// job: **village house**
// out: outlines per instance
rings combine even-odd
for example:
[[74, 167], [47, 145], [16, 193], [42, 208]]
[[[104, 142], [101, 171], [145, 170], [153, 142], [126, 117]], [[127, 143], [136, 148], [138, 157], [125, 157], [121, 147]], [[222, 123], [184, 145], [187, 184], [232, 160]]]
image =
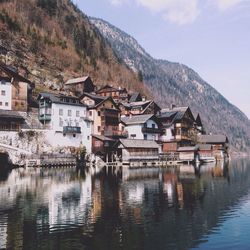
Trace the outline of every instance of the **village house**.
[[150, 100], [144, 100], [142, 101], [126, 103], [120, 103], [120, 109], [123, 117], [124, 116], [134, 115], [138, 115], [155, 114], [153, 115], [159, 114], [161, 109], [154, 101]]
[[58, 94], [48, 93], [44, 92], [39, 94], [38, 98], [39, 104], [39, 121], [43, 124], [45, 129], [49, 130], [48, 135], [51, 145], [61, 147], [80, 147], [81, 145], [85, 146], [88, 153], [92, 152], [91, 151], [91, 137], [92, 121], [88, 117], [87, 106], [81, 103], [77, 97]]
[[207, 144], [212, 146], [213, 156], [214, 156], [216, 160], [221, 160], [227, 158], [229, 155], [229, 141], [226, 135], [216, 135], [210, 134], [212, 135], [199, 135], [198, 138], [198, 142], [201, 144]]
[[160, 147], [155, 141], [146, 140], [128, 139], [120, 139], [117, 147], [118, 149], [118, 155], [121, 157], [123, 164], [130, 164], [131, 162], [138, 161], [142, 162], [143, 161], [147, 162], [160, 160], [159, 159]]
[[64, 90], [73, 92], [76, 96], [80, 97], [85, 92], [90, 93], [94, 91], [95, 90], [95, 86], [93, 83], [92, 79], [88, 76], [84, 76], [82, 77], [70, 79], [64, 84]]
[[157, 116], [160, 121], [163, 125], [164, 133], [161, 137], [161, 139], [163, 146], [163, 152], [165, 153], [172, 152], [176, 152], [179, 147], [196, 145], [197, 140], [197, 136], [198, 132], [195, 127], [196, 122], [190, 108], [188, 107], [173, 107], [169, 109], [163, 109], [160, 115]]
[[162, 131], [161, 129], [161, 125], [157, 118], [152, 114], [148, 114], [150, 115], [140, 115], [124, 117], [121, 118], [122, 123], [125, 125], [125, 128], [128, 132], [128, 138], [131, 139], [138, 139], [158, 141], [160, 137]]
[[128, 92], [126, 88], [122, 88], [120, 87], [116, 88], [112, 86], [108, 85], [106, 85], [95, 92], [97, 93], [95, 94], [105, 97], [112, 97], [114, 101], [118, 103], [119, 102], [128, 102], [128, 98], [129, 98]]
[[27, 112], [32, 99], [32, 91], [34, 87], [34, 84], [20, 75], [18, 73], [15, 69], [9, 66], [0, 63], [0, 109], [4, 110], [8, 110], [19, 111]]

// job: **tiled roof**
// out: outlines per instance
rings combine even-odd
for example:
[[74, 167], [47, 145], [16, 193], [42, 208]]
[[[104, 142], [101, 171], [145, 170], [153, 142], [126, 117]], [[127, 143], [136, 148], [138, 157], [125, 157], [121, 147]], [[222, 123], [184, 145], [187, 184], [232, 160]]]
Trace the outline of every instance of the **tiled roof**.
[[122, 122], [126, 124], [126, 125], [139, 124], [143, 124], [153, 117], [155, 115], [151, 114], [148, 114], [150, 115], [137, 115], [129, 117], [123, 117], [121, 118]]
[[90, 77], [88, 76], [84, 76], [82, 77], [70, 79], [64, 84], [66, 85], [75, 84], [79, 83], [84, 82]]
[[201, 143], [212, 144], [220, 144], [227, 143], [228, 141], [228, 140], [227, 136], [223, 135], [201, 135], [198, 137], [198, 141]]
[[143, 140], [127, 139], [120, 139], [120, 143], [126, 148], [152, 148], [156, 149], [157, 148], [158, 150], [159, 146], [155, 141], [147, 140]]

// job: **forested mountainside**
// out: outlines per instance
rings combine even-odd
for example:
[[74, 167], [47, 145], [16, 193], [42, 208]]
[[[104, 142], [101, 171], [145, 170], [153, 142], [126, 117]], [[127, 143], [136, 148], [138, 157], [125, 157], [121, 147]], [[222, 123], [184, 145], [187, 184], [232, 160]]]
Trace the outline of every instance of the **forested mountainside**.
[[172, 104], [190, 106], [195, 114], [200, 113], [207, 132], [226, 134], [229, 138], [233, 149], [237, 151], [250, 151], [250, 122], [246, 115], [228, 101], [217, 91], [207, 83], [193, 70], [184, 65], [178, 63], [174, 63], [164, 60], [157, 60], [150, 56], [138, 43], [134, 38], [117, 28], [107, 22], [100, 19], [90, 18], [91, 22], [94, 24], [104, 37], [108, 41], [119, 58], [143, 78], [144, 82], [150, 89], [154, 97], [159, 103], [161, 107], [166, 107]]
[[80, 11], [70, 0], [0, 0], [0, 50], [1, 60], [12, 66], [16, 66], [27, 77], [36, 83], [36, 92], [46, 89], [58, 90], [62, 87], [62, 83], [70, 78], [77, 77], [84, 75], [90, 75], [96, 85], [102, 85], [108, 83], [115, 85], [121, 85], [132, 90], [142, 90], [147, 95], [149, 94], [148, 90], [138, 78], [138, 75], [133, 72], [127, 65], [120, 61], [111, 48], [105, 41], [102, 36], [89, 21], [87, 16]]

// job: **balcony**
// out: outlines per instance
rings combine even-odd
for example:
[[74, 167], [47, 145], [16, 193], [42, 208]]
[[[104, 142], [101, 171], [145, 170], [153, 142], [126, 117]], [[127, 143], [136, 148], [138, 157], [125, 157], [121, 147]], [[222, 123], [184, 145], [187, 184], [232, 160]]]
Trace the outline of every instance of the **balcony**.
[[63, 133], [66, 134], [81, 134], [81, 128], [79, 127], [66, 126], [64, 127], [63, 128]]
[[42, 114], [40, 115], [39, 116], [39, 121], [51, 121], [51, 114]]
[[162, 129], [157, 128], [153, 128], [143, 127], [142, 129], [142, 133], [148, 133], [155, 134], [159, 134], [163, 132]]

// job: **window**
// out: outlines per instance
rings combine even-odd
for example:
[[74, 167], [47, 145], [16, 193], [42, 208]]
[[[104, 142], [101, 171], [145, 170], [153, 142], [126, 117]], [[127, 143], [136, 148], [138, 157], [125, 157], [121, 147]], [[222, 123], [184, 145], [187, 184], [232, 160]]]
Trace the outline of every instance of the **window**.
[[73, 137], [76, 137], [76, 134], [73, 134]]
[[144, 123], [144, 128], [147, 128], [147, 123]]
[[76, 117], [79, 117], [80, 115], [80, 111], [76, 111]]
[[147, 138], [147, 134], [144, 134], [144, 140], [147, 140], [148, 136]]
[[76, 122], [76, 127], [79, 127], [79, 122]]
[[0, 102], [0, 106], [2, 106], [2, 102]]
[[87, 140], [90, 140], [90, 136], [87, 136]]
[[92, 116], [92, 111], [89, 111], [89, 116]]
[[98, 127], [98, 132], [102, 131], [101, 130], [101, 127], [99, 125]]
[[133, 139], [136, 138], [136, 134], [131, 134], [131, 138]]
[[90, 122], [87, 122], [87, 128], [90, 128]]
[[70, 110], [68, 110], [68, 116], [72, 117], [70, 116], [72, 116], [72, 111]]
[[2, 90], [1, 93], [2, 96], [5, 96], [6, 95], [6, 91], [4, 90]]
[[8, 106], [8, 102], [5, 102], [5, 106]]
[[62, 127], [63, 127], [63, 120], [61, 118], [59, 121], [59, 126]]
[[98, 112], [98, 116], [101, 116], [101, 112], [99, 110]]
[[63, 109], [59, 109], [59, 115], [62, 116], [63, 116]]
[[155, 129], [155, 124], [152, 124], [152, 128]]

